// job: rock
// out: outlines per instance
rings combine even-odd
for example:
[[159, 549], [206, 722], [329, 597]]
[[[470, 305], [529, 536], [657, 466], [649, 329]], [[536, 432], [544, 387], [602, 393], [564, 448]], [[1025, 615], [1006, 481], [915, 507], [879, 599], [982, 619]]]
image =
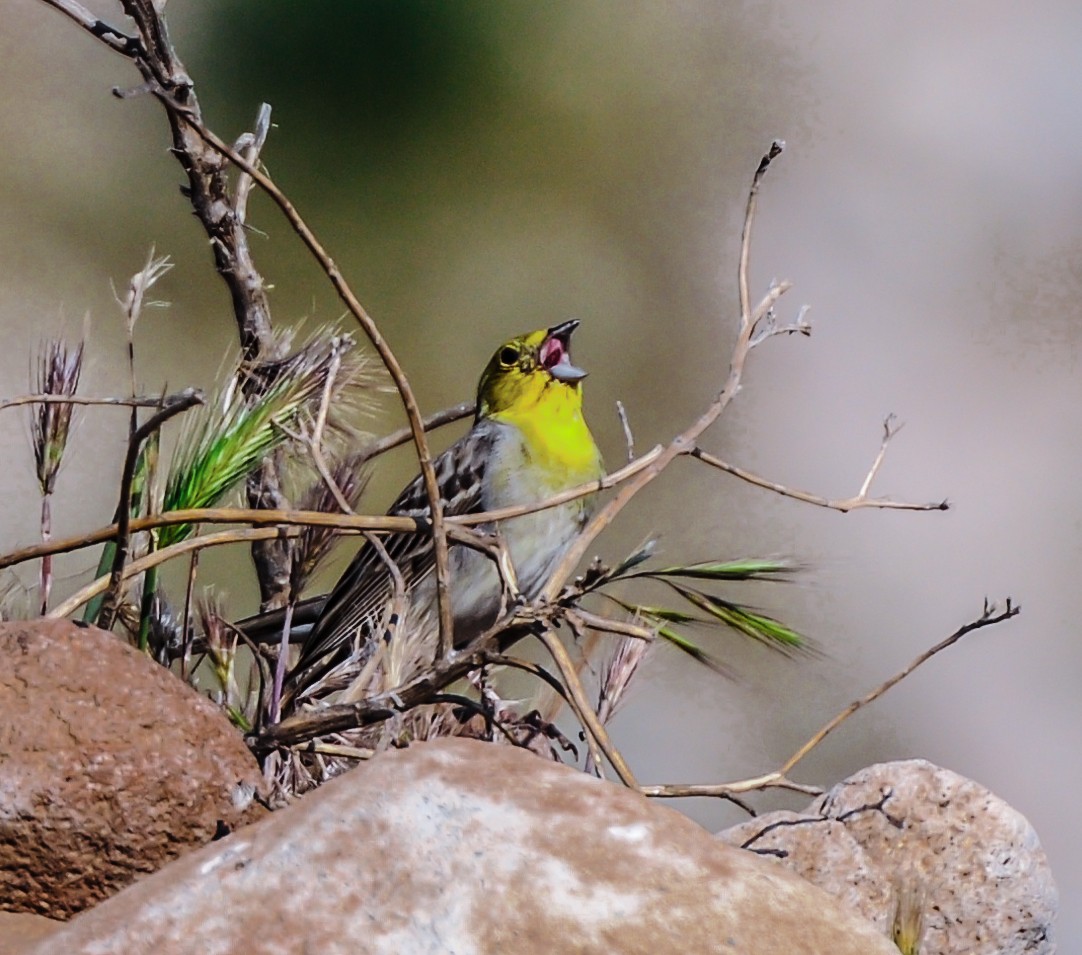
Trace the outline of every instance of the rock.
[[661, 955], [721, 950], [736, 955], [898, 955], [891, 943], [820, 890], [781, 868], [719, 843], [687, 818], [625, 789], [513, 747], [450, 738], [383, 754], [251, 827], [186, 856], [77, 918], [43, 943], [34, 955], [67, 955], [71, 952], [235, 953], [351, 953], [498, 955], [562, 952]]
[[62, 923], [35, 914], [0, 912], [0, 955], [28, 955], [37, 943], [57, 929]]
[[68, 918], [187, 851], [210, 842], [219, 820], [235, 828], [262, 814], [251, 798], [261, 778], [257, 762], [217, 707], [161, 667], [108, 632], [64, 622], [41, 620], [0, 625], [0, 903], [5, 909]]
[[1053, 924], [1058, 907], [1058, 895], [1045, 854], [1033, 829], [1022, 815], [980, 785], [921, 759], [874, 765], [841, 782], [802, 813], [770, 813], [718, 834], [721, 840], [771, 856], [836, 897], [885, 931], [891, 931], [898, 894], [908, 894], [923, 913], [922, 955], [1046, 955], [1055, 951]]
[[842, 822], [805, 813], [778, 811], [759, 816], [719, 834], [719, 838], [727, 844], [750, 849], [765, 858], [780, 860], [790, 869], [846, 904], [876, 926], [885, 936], [891, 932], [894, 894], [890, 873], [873, 864]]

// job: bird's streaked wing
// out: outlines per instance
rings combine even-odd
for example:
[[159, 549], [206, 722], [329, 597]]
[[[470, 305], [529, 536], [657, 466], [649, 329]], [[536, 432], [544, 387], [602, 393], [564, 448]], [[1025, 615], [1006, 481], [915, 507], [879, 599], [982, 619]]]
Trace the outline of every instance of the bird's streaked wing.
[[[294, 672], [298, 674], [350, 640], [359, 631], [376, 624], [394, 591], [393, 575], [376, 548], [366, 542], [360, 549], [332, 591], [302, 651]], [[481, 423], [435, 459], [433, 465], [446, 516], [479, 512], [483, 507], [484, 472], [496, 435], [495, 429]], [[431, 538], [423, 533], [392, 533], [383, 538], [384, 547], [402, 574], [405, 586], [409, 591], [434, 569], [434, 552]], [[401, 493], [387, 513], [428, 521], [431, 513], [422, 477], [418, 476]]]

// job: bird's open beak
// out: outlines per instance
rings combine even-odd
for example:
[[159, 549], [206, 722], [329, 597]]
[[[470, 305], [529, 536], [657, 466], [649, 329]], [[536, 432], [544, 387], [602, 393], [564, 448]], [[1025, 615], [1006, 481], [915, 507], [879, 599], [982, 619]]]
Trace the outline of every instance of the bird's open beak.
[[550, 328], [539, 350], [539, 362], [556, 380], [567, 383], [574, 383], [588, 376], [586, 371], [572, 364], [570, 356], [570, 337], [581, 323], [576, 318]]

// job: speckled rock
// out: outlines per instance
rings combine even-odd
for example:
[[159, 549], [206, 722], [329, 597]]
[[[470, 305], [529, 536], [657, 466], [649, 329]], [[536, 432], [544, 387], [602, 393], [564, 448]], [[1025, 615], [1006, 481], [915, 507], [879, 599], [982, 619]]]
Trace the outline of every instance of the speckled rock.
[[67, 918], [212, 838], [219, 820], [234, 828], [262, 814], [251, 798], [262, 776], [240, 736], [213, 704], [112, 634], [62, 621], [41, 620], [0, 625], [0, 908]]
[[898, 897], [909, 895], [923, 912], [922, 955], [1048, 955], [1055, 951], [1053, 928], [1059, 898], [1045, 854], [1033, 829], [1022, 815], [979, 784], [921, 759], [870, 766], [836, 786], [802, 813], [770, 813], [720, 833], [720, 839], [777, 860], [828, 891], [886, 931], [892, 927]]
[[898, 955], [891, 943], [829, 896], [790, 872], [720, 843], [686, 817], [626, 790], [516, 748], [463, 739], [445, 739], [383, 754], [251, 827], [189, 855], [75, 919], [37, 949], [35, 955], [130, 952], [269, 955], [304, 952], [403, 955], [533, 955], [537, 953], [664, 955], [722, 951], [734, 955]]

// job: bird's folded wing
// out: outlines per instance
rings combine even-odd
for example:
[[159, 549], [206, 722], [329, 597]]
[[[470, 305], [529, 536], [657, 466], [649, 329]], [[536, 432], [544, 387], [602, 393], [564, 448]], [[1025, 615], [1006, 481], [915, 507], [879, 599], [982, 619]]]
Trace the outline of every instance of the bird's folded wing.
[[[360, 628], [375, 626], [394, 591], [394, 576], [385, 559], [371, 543], [364, 543], [330, 594], [295, 667], [298, 673], [352, 639]], [[433, 465], [446, 516], [476, 513], [484, 508], [484, 475], [497, 436], [495, 429], [481, 423], [435, 459]], [[392, 533], [383, 538], [384, 549], [401, 573], [405, 587], [408, 592], [432, 572], [435, 564], [432, 539], [427, 533]], [[388, 511], [390, 515], [411, 517], [427, 523], [432, 516], [422, 476], [418, 476], [402, 492]]]

